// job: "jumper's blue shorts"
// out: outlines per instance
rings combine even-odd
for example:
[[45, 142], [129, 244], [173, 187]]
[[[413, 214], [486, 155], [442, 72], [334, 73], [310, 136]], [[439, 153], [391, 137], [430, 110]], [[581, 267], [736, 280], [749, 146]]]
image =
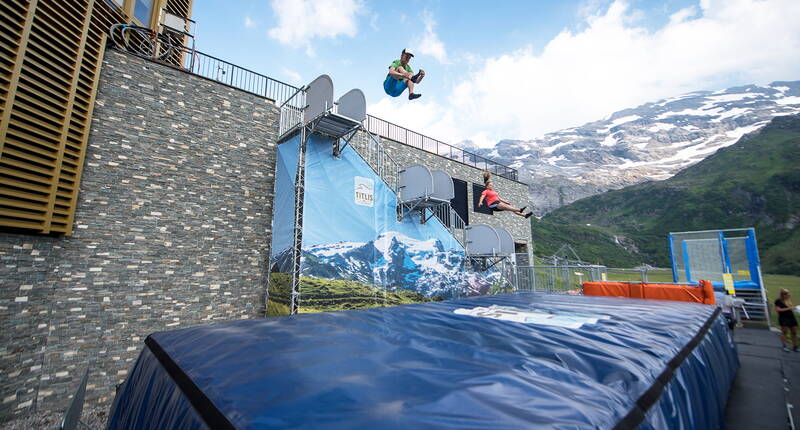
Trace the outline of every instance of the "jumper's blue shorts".
[[393, 97], [399, 97], [407, 87], [406, 83], [398, 80], [390, 75], [387, 75], [386, 79], [384, 82], [384, 89], [387, 94]]

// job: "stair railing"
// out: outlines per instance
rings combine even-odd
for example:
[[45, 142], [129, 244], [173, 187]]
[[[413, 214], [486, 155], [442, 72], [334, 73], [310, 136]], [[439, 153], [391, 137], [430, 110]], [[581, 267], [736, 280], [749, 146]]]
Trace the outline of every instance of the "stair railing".
[[351, 139], [350, 146], [354, 148], [373, 170], [376, 174], [382, 178], [396, 195], [398, 191], [400, 167], [398, 162], [393, 159], [375, 135], [365, 130], [356, 131], [357, 135]]
[[[389, 154], [380, 141], [378, 137], [366, 130], [360, 130], [356, 136], [351, 139], [350, 144], [368, 164], [389, 186], [393, 192], [398, 193], [400, 166]], [[436, 218], [440, 221], [459, 242], [464, 247], [466, 240], [466, 223], [451, 206], [447, 204], [438, 206], [431, 209]]]
[[463, 247], [466, 242], [466, 224], [454, 209], [448, 204], [444, 204], [442, 205], [436, 206], [430, 209], [433, 214], [449, 231], [459, 242]]

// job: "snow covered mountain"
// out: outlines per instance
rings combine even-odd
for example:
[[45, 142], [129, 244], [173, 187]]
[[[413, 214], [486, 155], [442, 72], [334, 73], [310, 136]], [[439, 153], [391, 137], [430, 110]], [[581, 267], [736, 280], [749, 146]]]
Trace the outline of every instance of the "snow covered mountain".
[[[464, 252], [459, 250], [445, 250], [439, 239], [418, 240], [396, 232], [387, 232], [368, 242], [341, 242], [304, 247], [302, 255], [302, 275], [329, 279], [352, 280], [372, 285], [382, 286], [390, 290], [409, 289], [428, 297], [448, 298], [486, 293], [497, 276], [477, 273], [464, 264]], [[287, 250], [273, 257], [273, 271], [287, 272], [290, 267], [290, 254]]]
[[723, 147], [731, 145], [744, 135], [760, 128], [776, 116], [800, 113], [800, 81], [774, 82], [767, 86], [750, 85], [717, 91], [700, 91], [666, 99], [617, 112], [602, 120], [547, 134], [543, 137], [527, 141], [502, 140], [494, 148], [477, 150], [480, 154], [519, 169], [521, 181], [530, 184], [530, 198], [537, 214], [542, 214], [581, 198], [645, 181], [667, 179], [678, 171], [703, 159]]

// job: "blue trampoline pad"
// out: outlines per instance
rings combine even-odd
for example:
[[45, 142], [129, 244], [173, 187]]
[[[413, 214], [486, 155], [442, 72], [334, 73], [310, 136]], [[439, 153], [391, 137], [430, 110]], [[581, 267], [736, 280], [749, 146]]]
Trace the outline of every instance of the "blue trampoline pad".
[[544, 428], [719, 428], [723, 423], [725, 402], [738, 366], [735, 344], [717, 307], [699, 304], [614, 298], [517, 293], [392, 307], [232, 322], [152, 334], [114, 402], [107, 428], [317, 428], [418, 429], [422, 428], [495, 429]]

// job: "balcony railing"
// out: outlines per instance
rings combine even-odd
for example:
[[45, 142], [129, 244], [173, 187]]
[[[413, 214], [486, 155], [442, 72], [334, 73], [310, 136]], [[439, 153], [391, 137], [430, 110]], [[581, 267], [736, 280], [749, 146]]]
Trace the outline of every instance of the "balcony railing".
[[416, 132], [382, 119], [368, 115], [365, 126], [369, 131], [382, 137], [402, 143], [470, 166], [489, 171], [493, 174], [517, 181], [518, 177], [517, 170], [470, 152]]
[[284, 105], [298, 109], [303, 109], [302, 105], [298, 104], [304, 101], [304, 97], [296, 97], [300, 89], [294, 86], [236, 65], [196, 50], [193, 56], [187, 55], [184, 61], [184, 68], [192, 73], [253, 94], [273, 100], [279, 105]]
[[[203, 53], [196, 51], [194, 60], [187, 58], [185, 62], [186, 69], [194, 73], [236, 88], [274, 100], [278, 104], [296, 112], [303, 108], [304, 98], [301, 91], [296, 87]], [[368, 115], [364, 126], [373, 134], [483, 170], [487, 170], [496, 175], [517, 181], [519, 176], [517, 170], [486, 158], [374, 116]], [[282, 124], [280, 128], [288, 130], [295, 124]], [[298, 114], [286, 119], [290, 122], [302, 116]]]

